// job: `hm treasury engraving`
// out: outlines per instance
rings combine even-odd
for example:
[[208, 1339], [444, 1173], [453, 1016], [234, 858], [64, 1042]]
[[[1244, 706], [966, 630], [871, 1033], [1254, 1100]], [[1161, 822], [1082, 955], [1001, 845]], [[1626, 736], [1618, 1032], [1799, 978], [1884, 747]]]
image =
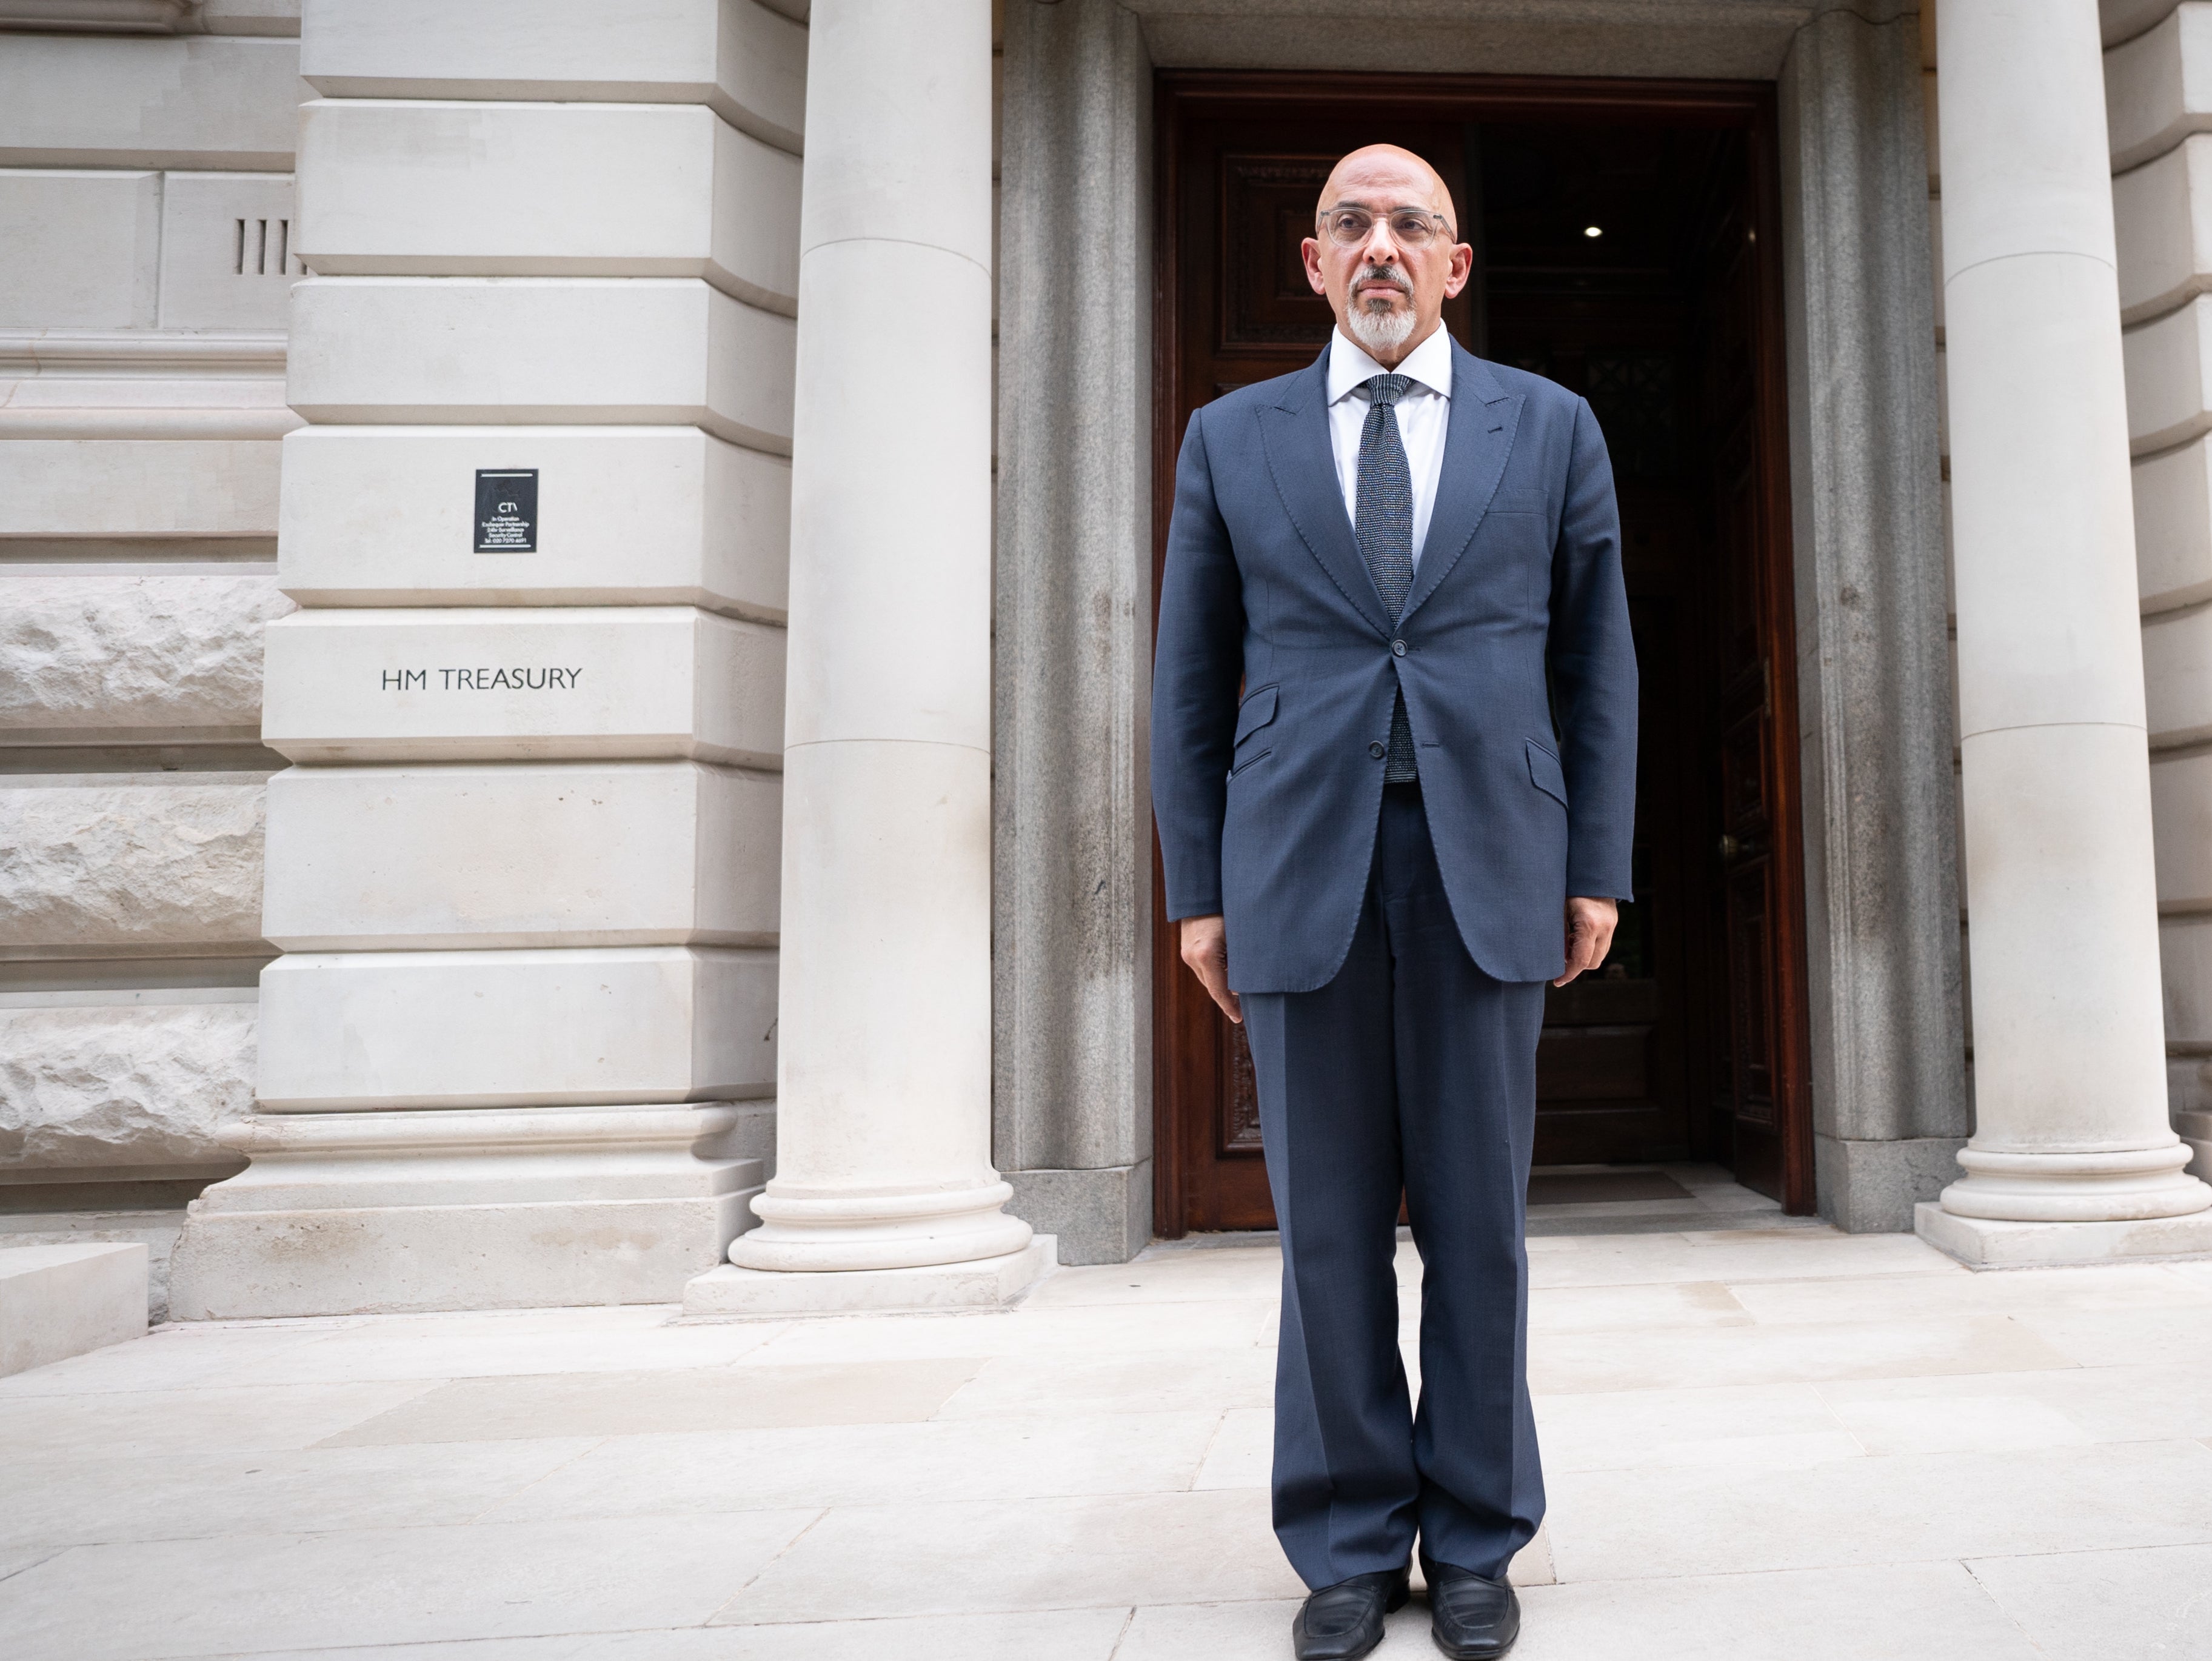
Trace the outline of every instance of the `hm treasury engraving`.
[[775, 766], [782, 753], [782, 630], [685, 606], [306, 609], [268, 624], [264, 648], [274, 693], [263, 705], [263, 741], [283, 755], [322, 764], [369, 760], [684, 757], [732, 764]]
[[430, 690], [429, 676], [438, 676], [439, 690], [574, 690], [581, 675], [582, 667], [546, 667], [539, 668], [477, 666], [380, 671], [380, 690], [402, 691]]

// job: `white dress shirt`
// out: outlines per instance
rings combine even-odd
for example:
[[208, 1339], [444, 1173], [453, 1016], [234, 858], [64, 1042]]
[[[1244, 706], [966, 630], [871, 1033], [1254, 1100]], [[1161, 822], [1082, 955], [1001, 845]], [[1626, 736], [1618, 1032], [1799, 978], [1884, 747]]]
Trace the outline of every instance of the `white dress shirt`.
[[[1448, 424], [1453, 374], [1450, 338], [1441, 322], [1395, 368], [1413, 382], [1395, 406], [1400, 435], [1409, 467], [1413, 499], [1413, 562], [1418, 569], [1438, 488]], [[1347, 515], [1356, 527], [1358, 462], [1362, 433], [1370, 406], [1361, 386], [1372, 376], [1389, 373], [1339, 328], [1333, 334], [1328, 368], [1328, 414], [1333, 452]]]

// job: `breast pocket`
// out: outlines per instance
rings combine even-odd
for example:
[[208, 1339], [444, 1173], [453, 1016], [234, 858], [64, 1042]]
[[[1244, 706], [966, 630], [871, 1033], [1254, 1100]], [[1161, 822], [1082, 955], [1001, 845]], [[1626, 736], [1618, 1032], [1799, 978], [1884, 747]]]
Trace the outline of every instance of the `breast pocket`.
[[1543, 492], [1500, 490], [1493, 499], [1489, 513], [1495, 538], [1518, 565], [1523, 576], [1522, 592], [1528, 607], [1541, 614], [1548, 606], [1552, 581], [1552, 556], [1551, 508], [1549, 499]]

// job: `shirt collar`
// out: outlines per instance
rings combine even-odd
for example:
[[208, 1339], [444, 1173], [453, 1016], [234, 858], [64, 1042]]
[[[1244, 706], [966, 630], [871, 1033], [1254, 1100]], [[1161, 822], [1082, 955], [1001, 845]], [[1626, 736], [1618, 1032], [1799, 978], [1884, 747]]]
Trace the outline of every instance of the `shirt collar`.
[[[1398, 366], [1395, 373], [1406, 375], [1426, 389], [1449, 399], [1451, 392], [1453, 368], [1449, 331], [1440, 323]], [[1389, 373], [1339, 328], [1333, 332], [1328, 368], [1328, 402], [1334, 404], [1374, 375]]]

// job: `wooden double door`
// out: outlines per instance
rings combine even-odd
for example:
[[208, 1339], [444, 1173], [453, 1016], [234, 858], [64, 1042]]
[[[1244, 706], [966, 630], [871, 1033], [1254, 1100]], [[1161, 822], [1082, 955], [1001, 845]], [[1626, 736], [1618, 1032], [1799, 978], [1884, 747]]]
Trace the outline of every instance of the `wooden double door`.
[[[1603, 428], [1616, 473], [1642, 694], [1634, 888], [1610, 958], [1598, 972], [1550, 991], [1538, 1059], [1538, 1165], [1715, 1159], [1796, 1213], [1812, 1209], [1778, 219], [1771, 89], [1750, 84], [1164, 73], [1157, 92], [1160, 213], [1155, 562], [1164, 554], [1175, 458], [1190, 412], [1230, 390], [1311, 364], [1333, 324], [1304, 279], [1298, 247], [1334, 158], [1366, 143], [1393, 142], [1424, 155], [1448, 182], [1476, 255], [1474, 281], [1444, 309], [1445, 327], [1478, 355], [1546, 375], [1587, 398]], [[1176, 958], [1174, 931], [1156, 911], [1156, 1227], [1162, 1232], [1272, 1227], [1249, 1053]]]

